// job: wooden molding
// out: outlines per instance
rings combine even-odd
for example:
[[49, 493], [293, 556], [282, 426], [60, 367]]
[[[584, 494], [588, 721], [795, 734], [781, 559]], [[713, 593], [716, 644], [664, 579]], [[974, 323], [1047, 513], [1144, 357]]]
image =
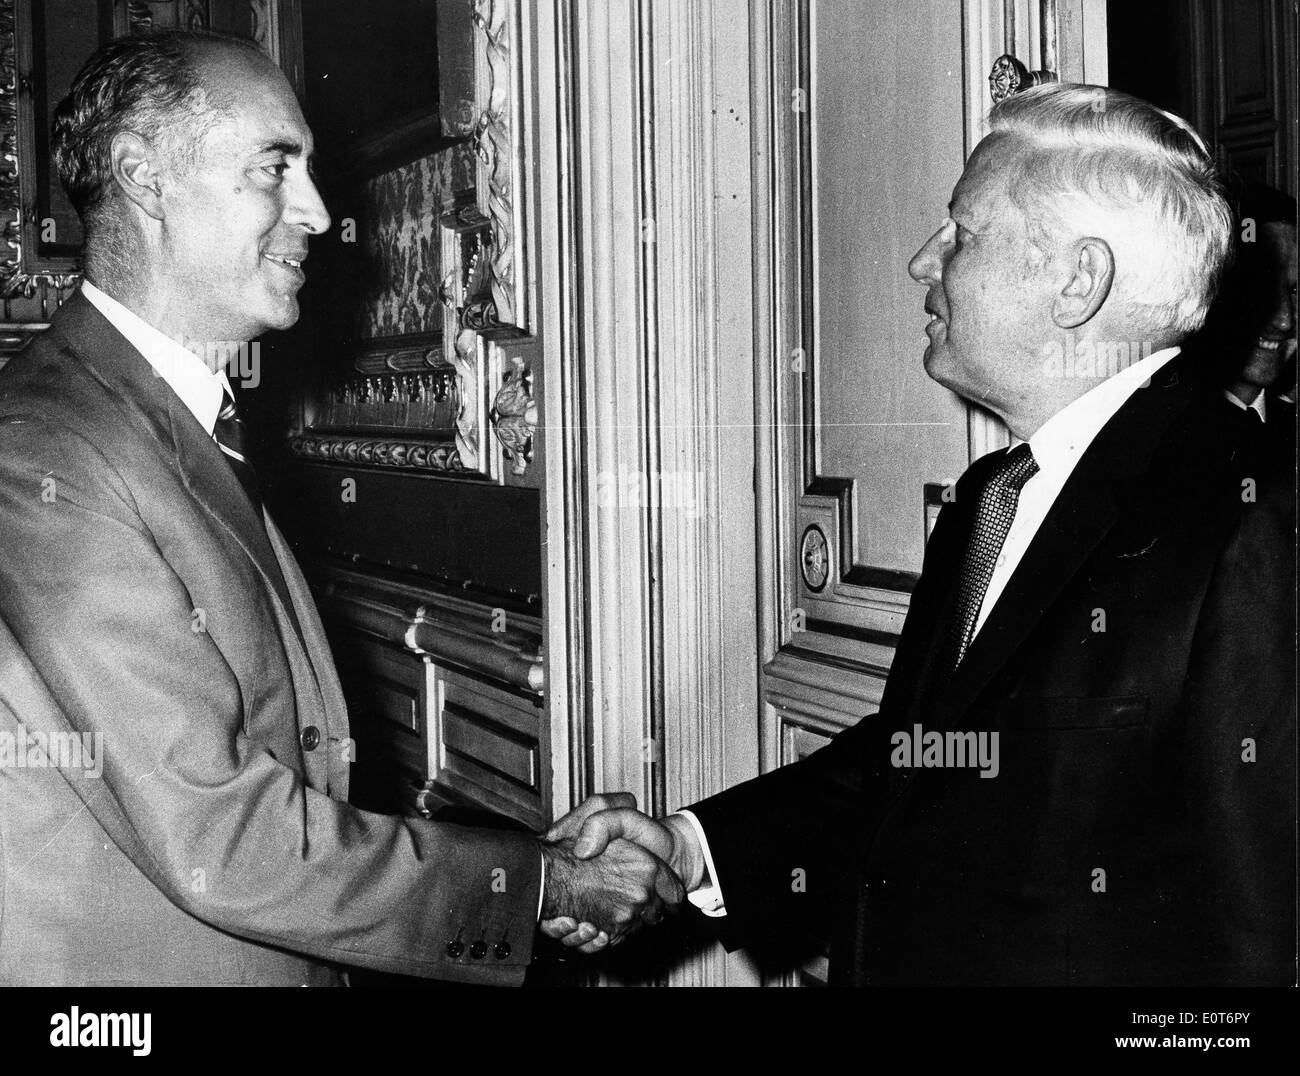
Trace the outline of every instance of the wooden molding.
[[[753, 468], [752, 297], [730, 269], [750, 259], [748, 23], [713, 2], [563, 0], [533, 6], [536, 18], [540, 317], [545, 374], [542, 387], [548, 692], [557, 813], [594, 791], [631, 790], [644, 810], [661, 813], [757, 773], [752, 486], [735, 480]], [[668, 981], [701, 984], [753, 982], [744, 958], [719, 951], [681, 963]], [[654, 489], [645, 500], [626, 491]]]
[[417, 656], [427, 656], [442, 664], [540, 698], [545, 686], [541, 649], [541, 622], [535, 617], [512, 611], [501, 613], [484, 605], [381, 579], [364, 573], [317, 565], [311, 572], [312, 586], [325, 616], [352, 630], [361, 631]]

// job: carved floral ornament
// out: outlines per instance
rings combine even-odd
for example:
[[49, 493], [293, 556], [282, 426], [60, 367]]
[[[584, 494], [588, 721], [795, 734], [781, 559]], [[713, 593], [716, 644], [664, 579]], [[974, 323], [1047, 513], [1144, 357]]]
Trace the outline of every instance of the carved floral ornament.
[[290, 438], [291, 452], [302, 458], [352, 464], [358, 464], [426, 472], [454, 472], [463, 470], [458, 453], [452, 445], [384, 438], [372, 438], [341, 434], [318, 434], [309, 432]]
[[515, 475], [524, 475], [533, 459], [534, 438], [538, 422], [537, 404], [532, 395], [531, 371], [519, 358], [511, 358], [512, 367], [506, 375], [494, 401], [491, 416], [494, 430]]
[[802, 540], [800, 561], [804, 581], [810, 591], [819, 592], [824, 588], [829, 577], [830, 567], [828, 542], [820, 527], [814, 524], [805, 529]]
[[439, 403], [446, 401], [454, 390], [456, 378], [453, 369], [443, 368], [432, 372], [415, 374], [408, 373], [374, 376], [348, 380], [335, 385], [331, 390], [331, 396], [337, 402], [350, 405], [373, 403], [418, 403], [424, 401]]
[[1010, 54], [1004, 54], [995, 60], [989, 75], [990, 94], [992, 101], [996, 104], [1018, 92], [1045, 83], [1059, 81], [1058, 74], [1048, 70], [1030, 71], [1020, 61]]
[[515, 270], [515, 195], [513, 179], [516, 134], [511, 125], [511, 96], [513, 64], [511, 32], [514, 0], [475, 0], [473, 21], [481, 36], [478, 92], [481, 110], [474, 134], [475, 150], [480, 162], [479, 203], [491, 222], [491, 291], [502, 324], [519, 325], [522, 313], [517, 304]]

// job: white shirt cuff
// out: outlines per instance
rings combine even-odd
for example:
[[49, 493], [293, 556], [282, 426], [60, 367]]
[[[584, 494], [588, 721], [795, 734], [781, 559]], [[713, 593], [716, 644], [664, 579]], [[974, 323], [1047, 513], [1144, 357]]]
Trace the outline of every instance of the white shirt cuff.
[[711, 917], [722, 917], [727, 914], [721, 888], [717, 881], [717, 874], [708, 840], [696, 816], [690, 810], [681, 810], [674, 813], [689, 822], [697, 838], [702, 851], [705, 863], [705, 873], [700, 886], [690, 892], [686, 898], [704, 914]]
[[541, 865], [537, 919], [539, 923], [541, 921], [545, 890], [546, 861], [545, 855], [539, 851], [539, 855], [541, 855]]

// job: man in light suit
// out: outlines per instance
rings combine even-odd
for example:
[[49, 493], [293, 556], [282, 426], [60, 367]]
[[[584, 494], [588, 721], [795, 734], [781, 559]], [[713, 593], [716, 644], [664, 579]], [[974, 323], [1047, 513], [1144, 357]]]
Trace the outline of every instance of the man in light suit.
[[285, 78], [255, 47], [217, 36], [169, 32], [115, 41], [91, 58], [56, 114], [53, 143], [60, 176], [86, 227], [86, 284], [55, 314], [50, 329], [0, 371], [0, 984], [333, 984], [339, 965], [472, 982], [518, 983], [530, 958], [538, 914], [585, 908], [617, 935], [679, 898], [676, 882], [647, 852], [627, 842], [593, 869], [562, 846], [542, 845], [535, 836], [366, 813], [348, 806], [348, 717], [318, 616], [298, 566], [258, 498], [221, 359], [262, 332], [295, 323], [309, 242], [330, 224], [310, 175], [311, 137]]
[[[952, 196], [948, 218], [911, 261], [910, 274], [926, 288], [928, 374], [1006, 421], [1014, 445], [977, 460], [959, 481], [930, 539], [880, 709], [805, 761], [753, 780], [656, 822], [606, 798], [590, 800], [552, 830], [580, 836], [579, 854], [596, 854], [612, 836], [637, 838], [669, 861], [733, 947], [815, 926], [831, 939], [831, 977], [838, 984], [1286, 984], [1295, 977], [1295, 757], [1294, 512], [1290, 476], [1258, 456], [1223, 402], [1216, 364], [1181, 343], [1201, 325], [1229, 246], [1230, 217], [1202, 142], [1183, 122], [1141, 101], [1101, 87], [1048, 85], [1000, 103]], [[587, 951], [606, 944], [596, 926], [561, 917], [543, 929]]]

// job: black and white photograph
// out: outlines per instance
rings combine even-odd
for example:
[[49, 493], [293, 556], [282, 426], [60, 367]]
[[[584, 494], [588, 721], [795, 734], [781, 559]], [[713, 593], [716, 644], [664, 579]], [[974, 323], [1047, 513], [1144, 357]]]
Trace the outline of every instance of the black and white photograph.
[[[246, 1006], [219, 986], [280, 987], [287, 1013], [387, 1020], [416, 1036], [424, 1013], [476, 1012], [484, 1027], [624, 1022], [634, 1007], [671, 1025], [723, 1007], [751, 1050], [822, 1018], [871, 1037], [954, 1009], [994, 1030], [1002, 1057], [1246, 1054], [1297, 1040], [1272, 1007], [1297, 987], [1296, 260], [1300, 23], [1297, 0], [0, 0], [0, 988], [36, 1058], [184, 1057]], [[339, 988], [310, 1010], [300, 987]]]

